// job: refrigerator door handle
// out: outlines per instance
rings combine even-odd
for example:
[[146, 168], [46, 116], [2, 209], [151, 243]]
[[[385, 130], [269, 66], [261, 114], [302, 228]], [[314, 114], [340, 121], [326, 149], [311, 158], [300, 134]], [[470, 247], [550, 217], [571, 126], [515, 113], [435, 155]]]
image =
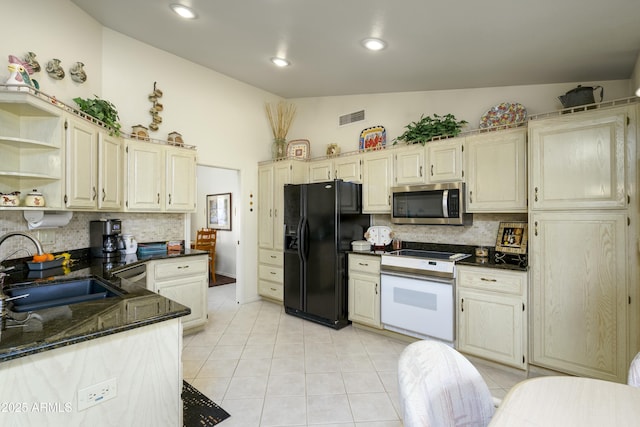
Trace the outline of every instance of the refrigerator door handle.
[[302, 232], [303, 228], [304, 218], [300, 218], [297, 225], [296, 231], [297, 241], [297, 252], [300, 260], [302, 260], [303, 256], [302, 257], [303, 251], [303, 236]]
[[300, 243], [301, 253], [301, 257], [305, 262], [308, 258], [309, 250], [308, 238], [309, 234], [309, 227], [308, 222], [306, 217], [303, 217], [300, 232], [300, 237], [301, 241]]

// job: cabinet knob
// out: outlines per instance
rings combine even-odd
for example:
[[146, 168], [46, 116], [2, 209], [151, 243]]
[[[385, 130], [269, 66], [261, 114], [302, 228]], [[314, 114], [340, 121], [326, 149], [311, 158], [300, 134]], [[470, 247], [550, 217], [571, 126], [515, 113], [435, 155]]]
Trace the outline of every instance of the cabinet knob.
[[434, 166], [432, 163], [430, 171], [432, 177], [434, 174], [434, 170], [433, 172]]
[[106, 193], [104, 187], [102, 190], [102, 201], [104, 202], [106, 198]]
[[473, 201], [473, 193], [471, 190], [469, 193], [469, 202], [472, 203]]
[[538, 200], [538, 187], [535, 187], [534, 190], [534, 201], [537, 202]]
[[358, 264], [362, 266], [368, 266], [368, 263], [364, 263], [360, 262]]
[[419, 171], [419, 176], [422, 177], [423, 175], [423, 166], [420, 166]]
[[489, 279], [482, 277], [481, 278], [482, 281], [492, 282], [496, 282], [498, 280], [494, 279]]
[[95, 185], [92, 189], [92, 200], [96, 200], [97, 194], [97, 193]]
[[168, 194], [168, 202], [170, 206], [172, 202], [171, 194]]
[[184, 265], [186, 266], [179, 266], [176, 268], [181, 269], [185, 269], [189, 268], [189, 265]]
[[538, 236], [538, 223], [536, 220], [534, 223], [534, 235], [537, 236]]

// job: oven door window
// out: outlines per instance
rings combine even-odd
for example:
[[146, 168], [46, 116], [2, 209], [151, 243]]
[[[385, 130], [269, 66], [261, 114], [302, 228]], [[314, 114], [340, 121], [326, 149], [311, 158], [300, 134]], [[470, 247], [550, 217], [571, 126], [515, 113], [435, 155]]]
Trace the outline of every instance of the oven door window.
[[444, 218], [443, 207], [443, 193], [445, 190], [429, 191], [405, 192], [393, 194], [393, 216], [400, 218]]
[[381, 319], [383, 324], [408, 331], [452, 342], [454, 338], [454, 300], [452, 284], [426, 279], [419, 279], [383, 274], [381, 274]]

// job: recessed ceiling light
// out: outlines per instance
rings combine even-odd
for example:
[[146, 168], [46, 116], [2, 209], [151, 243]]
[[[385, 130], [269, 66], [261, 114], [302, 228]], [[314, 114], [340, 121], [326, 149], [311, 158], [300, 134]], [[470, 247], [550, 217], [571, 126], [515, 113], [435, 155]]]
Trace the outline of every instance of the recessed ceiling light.
[[636, 90], [635, 95], [639, 97], [640, 97], [640, 87]]
[[171, 4], [170, 7], [174, 12], [183, 18], [188, 19], [194, 19], [198, 16], [197, 15], [192, 9], [186, 6], [179, 4]]
[[272, 63], [279, 67], [285, 67], [290, 65], [290, 62], [287, 60], [283, 58], [278, 57], [274, 57], [270, 59]]
[[374, 38], [367, 38], [362, 41], [362, 45], [366, 48], [373, 51], [378, 51], [384, 49], [386, 46], [386, 42], [380, 39]]

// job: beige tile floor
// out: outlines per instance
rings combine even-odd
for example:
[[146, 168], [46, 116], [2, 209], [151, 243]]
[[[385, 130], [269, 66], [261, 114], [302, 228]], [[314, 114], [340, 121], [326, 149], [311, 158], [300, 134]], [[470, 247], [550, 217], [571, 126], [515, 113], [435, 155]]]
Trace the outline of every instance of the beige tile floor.
[[[264, 300], [238, 306], [235, 302], [235, 284], [208, 288], [209, 320], [205, 330], [185, 337], [183, 355], [183, 374], [185, 379], [232, 415], [220, 425], [226, 427], [298, 426], [381, 427], [402, 426], [399, 414], [397, 382], [397, 359], [407, 343], [349, 326], [338, 331], [288, 315], [279, 305]], [[491, 366], [475, 361], [475, 365], [483, 376], [495, 397], [502, 398], [513, 385], [525, 378], [525, 374]]]

